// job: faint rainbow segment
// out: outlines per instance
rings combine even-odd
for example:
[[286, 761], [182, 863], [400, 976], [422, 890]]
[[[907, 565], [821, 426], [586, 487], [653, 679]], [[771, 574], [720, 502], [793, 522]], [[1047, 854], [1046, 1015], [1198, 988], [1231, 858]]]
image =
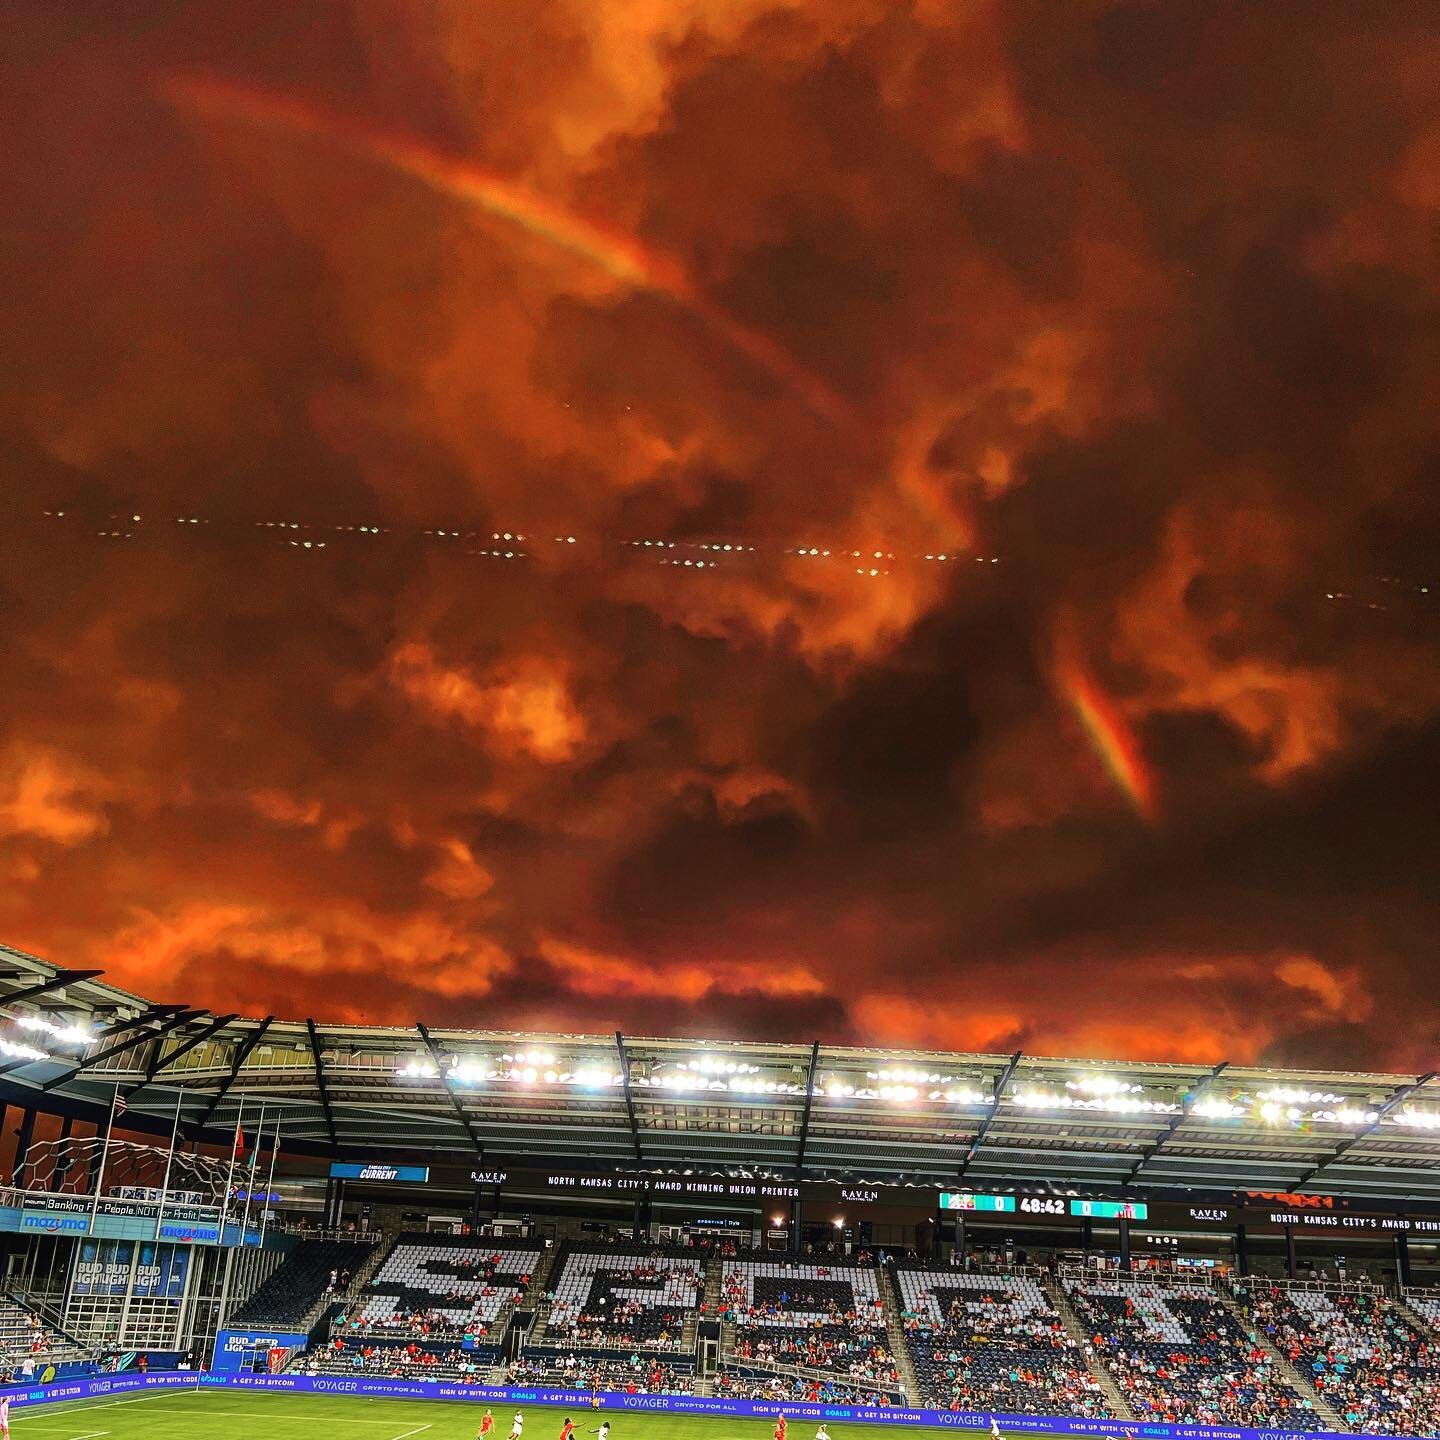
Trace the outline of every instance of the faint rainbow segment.
[[767, 335], [740, 322], [704, 296], [675, 259], [641, 244], [636, 238], [589, 221], [505, 177], [444, 153], [412, 137], [384, 133], [295, 97], [205, 76], [167, 76], [158, 88], [174, 106], [205, 118], [285, 135], [322, 140], [381, 165], [473, 210], [510, 224], [593, 265], [622, 284], [664, 298], [693, 316], [728, 346], [785, 387], [817, 415], [836, 427], [852, 424], [851, 412], [832, 390]]
[[1154, 780], [1133, 733], [1108, 696], [1100, 689], [1078, 658], [1070, 653], [1063, 653], [1056, 666], [1056, 678], [1060, 692], [1080, 722], [1095, 752], [1108, 774], [1139, 816], [1148, 823], [1158, 819], [1158, 806]]

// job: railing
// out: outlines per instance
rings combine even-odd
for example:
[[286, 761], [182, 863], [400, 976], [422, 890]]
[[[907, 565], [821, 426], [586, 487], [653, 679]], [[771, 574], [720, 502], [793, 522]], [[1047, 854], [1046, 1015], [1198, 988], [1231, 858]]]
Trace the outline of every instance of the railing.
[[850, 1376], [844, 1373], [803, 1366], [786, 1366], [730, 1355], [721, 1355], [720, 1370], [727, 1372], [734, 1370], [755, 1371], [784, 1378], [815, 1380], [844, 1388], [890, 1394], [905, 1394], [904, 1380], [898, 1377], [894, 1382], [878, 1382]]
[[1287, 1292], [1300, 1292], [1356, 1295], [1383, 1298], [1387, 1288], [1371, 1280], [1305, 1280], [1253, 1275], [1229, 1277], [1232, 1291], [1250, 1293], [1264, 1289], [1275, 1289]]
[[1125, 1271], [1107, 1267], [1103, 1269], [1071, 1264], [1061, 1264], [1055, 1273], [1061, 1281], [1072, 1280], [1092, 1284], [1119, 1283], [1155, 1286], [1161, 1288], [1199, 1285], [1216, 1289], [1222, 1274], [1218, 1271], [1205, 1269], [1179, 1271], [1140, 1269]]
[[20, 1306], [39, 1315], [47, 1328], [86, 1358], [94, 1358], [98, 1353], [98, 1348], [87, 1344], [79, 1339], [66, 1328], [62, 1310], [50, 1300], [22, 1287], [8, 1286], [2, 1293]]
[[295, 1236], [302, 1239], [336, 1241], [375, 1245], [383, 1245], [384, 1237], [380, 1230], [365, 1231], [354, 1229], [324, 1228], [301, 1225], [293, 1221], [278, 1221], [268, 1226], [267, 1234], [281, 1233]]

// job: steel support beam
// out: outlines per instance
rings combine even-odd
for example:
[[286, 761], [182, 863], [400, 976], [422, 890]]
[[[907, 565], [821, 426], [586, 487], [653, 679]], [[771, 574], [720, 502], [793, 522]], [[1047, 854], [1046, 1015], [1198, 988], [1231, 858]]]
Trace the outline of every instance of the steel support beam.
[[484, 1160], [484, 1146], [476, 1134], [459, 1098], [452, 1087], [443, 1065], [439, 1049], [426, 1026], [417, 1021], [416, 1028], [426, 1046], [437, 1071], [441, 1085], [474, 1148], [477, 1158]]
[[816, 1083], [820, 1045], [818, 1039], [812, 1043], [811, 1055], [807, 1073], [807, 1086], [795, 1165], [797, 1178], [802, 1174], [807, 1145], [810, 1119]]
[[323, 1067], [315, 1023], [312, 1018], [306, 1018], [306, 1024], [311, 1046], [318, 1089], [332, 1147], [338, 1150], [338, 1140], [332, 1107]]
[[[115, 1023], [93, 1037], [93, 1043], [101, 1042], [161, 1018], [182, 1012], [191, 1017], [202, 1015], [205, 1011], [184, 1011], [184, 1007], [177, 1005], [150, 1006], [133, 1018]], [[55, 1062], [19, 1059], [10, 1061], [0, 1066], [0, 1076], [34, 1065]], [[71, 1071], [82, 1068], [88, 1062], [82, 1059], [73, 1063]]]
[[1400, 1088], [1390, 1098], [1377, 1108], [1375, 1120], [1339, 1144], [1330, 1156], [1313, 1167], [1294, 1184], [1297, 1190], [1310, 1182], [1315, 1176], [1340, 1159], [1359, 1142], [1375, 1132], [1388, 1114], [1392, 1112], [1400, 1103], [1422, 1088], [1439, 1073], [1433, 1071], [1419, 1077], [1415, 1081]]
[[1168, 1124], [1165, 1130], [1148, 1149], [1144, 1149], [1121, 1184], [1129, 1185], [1134, 1182], [1142, 1168], [1152, 1160], [1174, 1136], [1191, 1112], [1194, 1105], [1228, 1067], [1231, 1062], [1225, 1061], [1217, 1065], [1186, 1097], [1179, 1112]]
[[59, 1085], [78, 1076], [84, 1077], [85, 1072], [105, 1060], [121, 1054], [149, 1041], [156, 1041], [179, 1026], [203, 1015], [205, 1011], [181, 1011], [167, 1020], [163, 1021], [156, 1030], [142, 1032], [69, 1066], [59, 1074], [44, 1081], [39, 1088], [42, 1092], [47, 1092]]
[[642, 1154], [639, 1129], [631, 1088], [631, 1067], [622, 1032], [617, 1030], [614, 1035], [621, 1068], [623, 1094], [635, 1158], [638, 1162], [643, 1158]]
[[67, 985], [98, 977], [104, 972], [97, 970], [59, 970], [49, 980], [0, 996], [0, 1004], [10, 1004], [35, 998], [63, 988]]
[[[158, 1073], [172, 1065], [183, 1056], [207, 1040], [237, 1018], [237, 1014], [232, 1013], [218, 1018], [178, 1046], [161, 1060], [158, 1053], [147, 1069], [145, 1085], [152, 1082]], [[145, 1087], [141, 1085], [136, 1087], [131, 1093]]]
[[991, 1108], [982, 1121], [957, 1172], [958, 1176], [963, 1176], [979, 1150], [998, 1112], [1002, 1098], [1012, 1079], [1023, 1056], [1022, 1052], [1017, 1050], [1011, 1057], [996, 1084]]
[[274, 1015], [265, 1017], [254, 1030], [238, 1043], [227, 1075], [211, 1098], [194, 1128], [197, 1132], [205, 1128], [234, 1083], [244, 1062], [274, 1021]]

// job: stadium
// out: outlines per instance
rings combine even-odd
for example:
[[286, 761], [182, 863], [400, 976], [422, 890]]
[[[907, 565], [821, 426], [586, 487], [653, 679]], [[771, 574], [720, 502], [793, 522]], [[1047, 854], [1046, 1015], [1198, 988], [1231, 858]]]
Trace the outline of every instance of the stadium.
[[1440, 1081], [1422, 1076], [1195, 1066], [636, 1037], [360, 1027], [211, 1013], [148, 1000], [9, 948], [3, 952], [3, 1089], [12, 1168], [0, 1213], [6, 1244], [4, 1357], [19, 1425], [41, 1434], [226, 1432], [300, 1435], [316, 1424], [387, 1438], [527, 1416], [531, 1434], [600, 1412], [620, 1436], [762, 1433], [776, 1421], [897, 1434], [915, 1427], [1200, 1437], [1266, 1432], [1434, 1434], [1439, 1421]]

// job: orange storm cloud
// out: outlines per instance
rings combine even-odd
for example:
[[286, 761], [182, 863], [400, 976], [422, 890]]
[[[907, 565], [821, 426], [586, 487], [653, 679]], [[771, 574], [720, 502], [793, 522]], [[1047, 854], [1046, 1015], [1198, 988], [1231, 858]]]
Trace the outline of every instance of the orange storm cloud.
[[163, 999], [264, 1014], [776, 1036], [1007, 1050], [1426, 1068], [1440, 1003], [1433, 973], [1440, 725], [1435, 214], [1440, 38], [1434, 14], [1397, 8], [1356, 28], [1343, 7], [1193, 9], [1093, 1], [1053, 10], [921, 0], [573, 0], [336, 4], [312, 27], [275, 0], [156, 20], [16, 0], [0, 19], [0, 133], [8, 184], [0, 403], [0, 938]]

